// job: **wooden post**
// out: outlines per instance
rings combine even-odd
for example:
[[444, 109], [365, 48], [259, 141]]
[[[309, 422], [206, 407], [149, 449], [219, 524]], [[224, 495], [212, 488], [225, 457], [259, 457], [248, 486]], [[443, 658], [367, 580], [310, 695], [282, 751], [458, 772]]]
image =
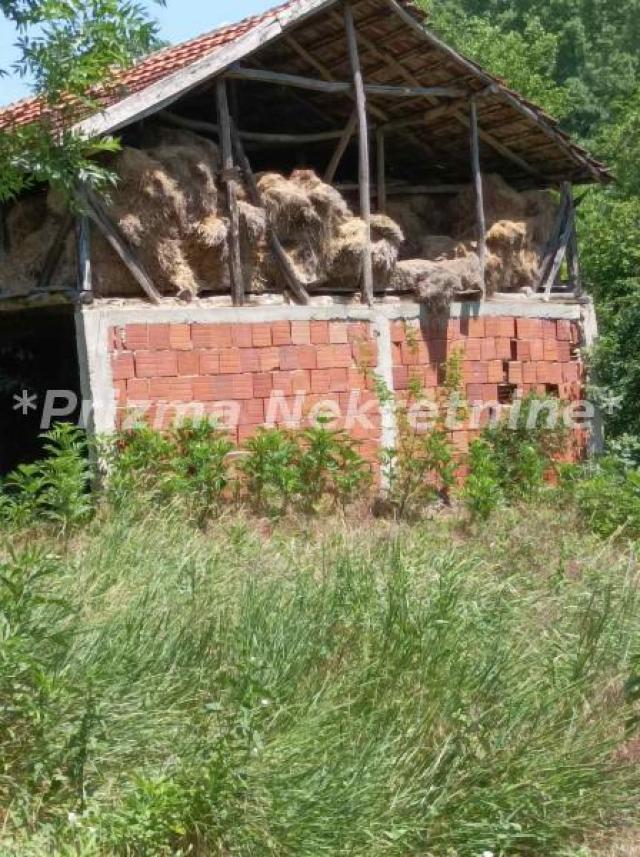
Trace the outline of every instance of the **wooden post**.
[[229, 264], [233, 304], [239, 306], [243, 305], [245, 301], [245, 292], [241, 260], [239, 212], [237, 202], [237, 185], [234, 162], [231, 134], [231, 124], [226, 81], [223, 77], [216, 82], [217, 107], [223, 167], [223, 179], [226, 185], [228, 211], [230, 220], [229, 237]]
[[475, 189], [478, 243], [478, 251], [480, 262], [482, 285], [482, 301], [486, 296], [486, 282], [485, 278], [486, 266], [486, 224], [484, 204], [484, 195], [480, 159], [478, 113], [476, 100], [472, 98], [470, 104], [471, 146], [473, 180]]
[[378, 212], [383, 214], [386, 213], [387, 205], [386, 170], [385, 132], [381, 127], [376, 131], [377, 151], [377, 192]]
[[545, 283], [545, 291], [544, 300], [549, 301], [551, 292], [566, 256], [571, 237], [575, 229], [575, 215], [572, 206], [569, 206], [567, 210], [567, 216], [565, 224], [553, 257], [552, 265]]
[[571, 282], [575, 296], [580, 297], [583, 293], [583, 288], [580, 261], [577, 228], [577, 222], [575, 202], [573, 196], [571, 185], [568, 183], [567, 191], [570, 207], [572, 213], [573, 227], [571, 233], [567, 250], [567, 255]]
[[344, 12], [350, 62], [352, 71], [358, 119], [359, 141], [359, 173], [360, 195], [360, 213], [365, 225], [365, 242], [363, 262], [362, 293], [363, 302], [369, 305], [373, 304], [373, 270], [371, 244], [371, 208], [369, 144], [366, 97], [357, 41], [356, 29], [351, 5], [347, 2]]
[[324, 179], [325, 183], [332, 184], [334, 180], [338, 168], [358, 124], [358, 112], [354, 110], [342, 134], [328, 166], [325, 172]]
[[[267, 237], [271, 251], [281, 270], [287, 286], [301, 304], [309, 304], [310, 300], [309, 295], [304, 286], [300, 281], [295, 270], [274, 229], [267, 214]], [[260, 192], [251, 166], [246, 154], [235, 124], [231, 121], [231, 136], [239, 165], [245, 176], [251, 202], [254, 206], [263, 207]]]
[[90, 229], [89, 219], [86, 214], [80, 213], [76, 221], [77, 274], [77, 285], [78, 291], [81, 297], [86, 299], [92, 296], [92, 279], [91, 262]]

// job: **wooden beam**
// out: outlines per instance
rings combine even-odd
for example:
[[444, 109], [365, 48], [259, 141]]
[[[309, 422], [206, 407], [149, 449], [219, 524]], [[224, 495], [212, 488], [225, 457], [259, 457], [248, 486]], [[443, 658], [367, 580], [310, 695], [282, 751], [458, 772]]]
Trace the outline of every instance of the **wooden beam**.
[[[231, 79], [265, 83], [309, 90], [327, 94], [347, 94], [352, 91], [352, 84], [344, 81], [331, 81], [267, 70], [233, 66], [226, 74]], [[363, 84], [366, 95], [393, 98], [420, 98], [443, 97], [457, 98], [465, 96], [468, 92], [460, 87], [446, 86], [423, 87], [419, 86], [400, 86], [376, 84]]]
[[568, 215], [558, 246], [554, 255], [551, 268], [544, 286], [544, 300], [549, 301], [551, 292], [561, 268], [566, 255], [568, 246], [575, 224], [574, 211], [570, 209]]
[[[386, 186], [386, 192], [387, 196], [396, 195], [402, 196], [409, 195], [455, 195], [468, 188], [468, 184], [432, 185], [392, 185]], [[336, 189], [345, 193], [359, 191], [359, 183], [341, 183], [336, 185]], [[372, 188], [371, 193], [376, 196], [378, 193], [377, 188]]]
[[355, 24], [351, 5], [347, 2], [344, 8], [344, 14], [350, 62], [353, 78], [353, 86], [355, 91], [358, 119], [359, 149], [360, 214], [365, 224], [365, 242], [363, 260], [362, 297], [364, 304], [373, 305], [373, 271], [371, 241], [371, 209], [369, 139], [365, 88], [360, 63]]
[[[300, 303], [307, 305], [310, 301], [309, 295], [304, 285], [300, 282], [297, 273], [283, 247], [267, 214], [267, 236], [271, 251], [282, 272], [286, 285]], [[231, 135], [233, 145], [239, 165], [245, 176], [250, 198], [253, 205], [264, 209], [262, 198], [253, 171], [234, 123], [231, 120]]]
[[324, 175], [324, 181], [328, 184], [332, 184], [339, 166], [358, 125], [358, 115], [357, 110], [354, 110], [342, 134]]
[[377, 153], [376, 163], [377, 169], [377, 209], [379, 213], [386, 214], [387, 204], [386, 169], [385, 134], [383, 129], [379, 128], [376, 133]]
[[77, 263], [77, 288], [81, 297], [86, 299], [92, 296], [93, 291], [91, 261], [90, 226], [88, 215], [80, 213], [76, 220], [76, 241]]
[[475, 99], [471, 99], [470, 108], [471, 140], [472, 169], [476, 200], [476, 210], [478, 245], [478, 254], [480, 259], [482, 290], [482, 300], [486, 298], [486, 222], [484, 204], [484, 193], [481, 170], [479, 140], [478, 109]]
[[[290, 144], [295, 145], [327, 142], [339, 139], [343, 132], [338, 130], [302, 134], [284, 133], [271, 133], [239, 131], [241, 139], [248, 143], [260, 143], [278, 145]], [[219, 136], [221, 130], [219, 124], [180, 116], [169, 111], [163, 111], [159, 114], [159, 118], [174, 126], [201, 133]]]
[[51, 279], [57, 267], [63, 252], [67, 237], [73, 226], [73, 215], [69, 212], [67, 212], [60, 224], [45, 258], [43, 266], [39, 276], [36, 288], [40, 291], [49, 287]]
[[569, 212], [569, 199], [567, 193], [566, 184], [562, 184], [560, 204], [557, 212], [552, 231], [547, 242], [539, 270], [536, 291], [545, 285], [548, 271], [553, 261]]
[[87, 214], [100, 230], [104, 237], [149, 298], [154, 303], [160, 303], [161, 295], [156, 288], [146, 270], [120, 229], [111, 219], [101, 199], [89, 188], [84, 188], [78, 192], [79, 198]]
[[229, 264], [233, 305], [242, 306], [245, 301], [245, 291], [241, 259], [239, 213], [237, 201], [238, 191], [237, 183], [234, 173], [234, 161], [231, 134], [231, 124], [227, 91], [227, 84], [225, 78], [219, 78], [216, 83], [216, 93], [218, 120], [220, 127], [220, 140], [222, 152], [223, 177], [226, 187], [228, 212], [230, 224], [229, 229]]

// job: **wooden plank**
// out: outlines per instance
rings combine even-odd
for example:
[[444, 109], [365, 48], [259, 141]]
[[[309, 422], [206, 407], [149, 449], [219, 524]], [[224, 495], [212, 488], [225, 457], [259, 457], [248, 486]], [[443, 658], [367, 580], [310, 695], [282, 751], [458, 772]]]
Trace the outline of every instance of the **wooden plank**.
[[[261, 69], [248, 68], [240, 66], [232, 66], [226, 74], [228, 78], [238, 80], [286, 86], [314, 91], [326, 94], [347, 94], [353, 90], [350, 82], [321, 79]], [[431, 87], [409, 86], [400, 86], [376, 84], [367, 84], [363, 86], [367, 95], [391, 98], [420, 98], [443, 97], [459, 98], [467, 94], [466, 90], [451, 86], [435, 86]]]
[[47, 289], [49, 286], [64, 250], [67, 237], [73, 226], [73, 215], [69, 212], [67, 212], [60, 224], [45, 258], [44, 264], [39, 276], [36, 288], [39, 290]]
[[576, 207], [571, 186], [569, 184], [568, 192], [573, 218], [573, 227], [570, 237], [567, 250], [567, 254], [570, 277], [573, 290], [576, 296], [582, 296], [583, 292], [583, 286], [580, 259], [577, 226]]
[[569, 242], [575, 223], [573, 210], [570, 209], [568, 215], [560, 240], [559, 244], [554, 255], [551, 268], [544, 286], [545, 293], [544, 300], [548, 301], [566, 255]]
[[[455, 195], [468, 188], [468, 184], [432, 185], [391, 185], [387, 184], [386, 189], [387, 196], [398, 195]], [[359, 190], [359, 183], [341, 183], [336, 185], [336, 189], [343, 193], [353, 192]], [[372, 188], [371, 193], [376, 196], [378, 193], [377, 188]]]
[[552, 263], [569, 213], [569, 201], [566, 189], [566, 184], [563, 183], [562, 188], [560, 204], [556, 216], [552, 232], [546, 245], [539, 271], [536, 291], [543, 286], [547, 278], [547, 274]]
[[161, 303], [161, 295], [156, 288], [142, 263], [117, 225], [113, 222], [100, 198], [87, 187], [79, 192], [79, 197], [87, 214], [100, 230], [104, 237], [152, 302]]
[[383, 129], [379, 128], [376, 133], [377, 153], [376, 163], [377, 169], [377, 209], [379, 213], [386, 214], [387, 204], [386, 170], [385, 133]]
[[155, 113], [171, 104], [187, 93], [218, 74], [229, 66], [262, 47], [272, 43], [288, 29], [300, 23], [311, 15], [337, 4], [340, 0], [299, 0], [286, 9], [275, 12], [262, 23], [254, 27], [242, 36], [202, 58], [148, 86], [139, 92], [123, 99], [75, 125], [71, 131], [82, 136], [98, 136], [111, 133], [133, 122]]
[[[291, 145], [321, 143], [339, 139], [343, 132], [339, 130], [318, 132], [304, 134], [251, 132], [239, 131], [241, 139], [248, 143], [260, 143], [276, 145], [293, 144]], [[172, 125], [196, 132], [218, 136], [220, 135], [220, 126], [215, 123], [180, 116], [169, 111], [163, 111], [159, 114], [159, 118]]]
[[357, 110], [354, 110], [347, 125], [343, 131], [337, 146], [332, 156], [324, 175], [324, 181], [329, 184], [333, 183], [338, 168], [358, 125], [358, 117]]
[[484, 193], [480, 160], [479, 137], [478, 110], [476, 100], [471, 98], [470, 109], [471, 139], [472, 171], [475, 190], [478, 246], [478, 253], [480, 261], [482, 284], [482, 300], [486, 298], [486, 222], [484, 206]]
[[355, 23], [350, 3], [346, 3], [344, 9], [344, 15], [350, 62], [353, 78], [358, 118], [359, 157], [360, 215], [365, 224], [365, 242], [363, 260], [362, 295], [363, 302], [369, 305], [373, 304], [373, 271], [371, 241], [371, 205], [370, 180], [369, 137], [365, 88], [360, 63]]
[[93, 288], [92, 283], [90, 228], [89, 217], [85, 214], [79, 214], [76, 220], [76, 241], [77, 263], [77, 287], [78, 291], [82, 297], [86, 298], [92, 295]]
[[[274, 229], [267, 215], [267, 236], [271, 251], [277, 263], [281, 268], [286, 285], [300, 303], [307, 305], [310, 301], [309, 295], [304, 286], [300, 281], [296, 272]], [[234, 123], [231, 120], [231, 133], [233, 145], [239, 165], [245, 176], [250, 198], [253, 205], [264, 208], [260, 192], [253, 171]]]
[[227, 92], [227, 84], [225, 78], [219, 78], [216, 83], [216, 93], [218, 120], [220, 127], [220, 140], [222, 153], [223, 177], [226, 186], [228, 211], [230, 224], [229, 229], [229, 264], [233, 305], [242, 306], [245, 301], [245, 291], [241, 259], [240, 238], [240, 220], [237, 202], [238, 190], [237, 183], [234, 176], [234, 161], [231, 134], [231, 124]]

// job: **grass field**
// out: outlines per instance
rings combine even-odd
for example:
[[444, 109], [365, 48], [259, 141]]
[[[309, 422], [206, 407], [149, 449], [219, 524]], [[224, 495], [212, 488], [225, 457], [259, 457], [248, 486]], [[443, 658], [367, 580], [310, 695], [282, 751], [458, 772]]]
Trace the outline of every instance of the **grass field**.
[[9, 855], [398, 855], [480, 857], [484, 854], [632, 857], [638, 853], [631, 830], [640, 820], [640, 777], [633, 738], [634, 712], [627, 694], [640, 650], [636, 555], [631, 545], [610, 544], [582, 531], [571, 513], [543, 504], [504, 511], [473, 531], [463, 530], [453, 516], [404, 526], [363, 516], [272, 523], [231, 512], [202, 532], [185, 520], [180, 507], [103, 514], [66, 542], [41, 534], [13, 535], [2, 550], [3, 606], [0, 800], [4, 809], [0, 854]]

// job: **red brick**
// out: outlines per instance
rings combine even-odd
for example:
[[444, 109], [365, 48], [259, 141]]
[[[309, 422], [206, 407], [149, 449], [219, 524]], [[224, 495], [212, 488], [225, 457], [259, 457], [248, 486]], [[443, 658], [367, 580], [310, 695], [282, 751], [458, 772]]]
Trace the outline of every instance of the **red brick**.
[[113, 381], [113, 387], [115, 399], [119, 407], [125, 404], [127, 399], [127, 380], [123, 379], [121, 380]]
[[178, 353], [178, 374], [181, 376], [187, 376], [198, 375], [200, 371], [200, 365], [199, 352], [191, 351], [183, 351]]
[[[308, 369], [316, 369], [317, 353], [324, 349], [309, 345], [300, 345], [298, 346], [284, 346], [279, 349], [279, 365], [281, 370]], [[326, 346], [323, 348], [332, 348], [332, 346]], [[328, 367], [320, 367], [318, 362], [319, 369]]]
[[255, 347], [268, 347], [272, 345], [272, 335], [271, 326], [266, 323], [258, 323], [252, 325], [252, 345]]
[[364, 390], [373, 381], [372, 377], [367, 375], [357, 368], [349, 368], [347, 370], [349, 390]]
[[488, 383], [488, 364], [481, 361], [465, 361], [463, 364], [463, 378], [466, 383]]
[[469, 317], [460, 320], [460, 326], [461, 332], [471, 338], [483, 339], [485, 335], [485, 321], [484, 317]]
[[261, 372], [253, 375], [254, 395], [258, 398], [267, 398], [270, 396], [273, 389], [272, 376], [271, 372]]
[[393, 368], [393, 377], [394, 391], [400, 391], [408, 389], [408, 370], [406, 366], [397, 366]]
[[317, 369], [311, 371], [311, 391], [314, 393], [324, 393], [329, 391], [331, 386], [331, 369]]
[[148, 324], [127, 324], [125, 327], [125, 336], [124, 340], [126, 349], [130, 351], [147, 350], [149, 345]]
[[329, 325], [329, 340], [331, 344], [345, 344], [349, 341], [348, 336], [348, 327], [346, 323], [342, 322], [331, 322]]
[[239, 421], [239, 426], [255, 425], [259, 425], [263, 423], [265, 418], [264, 409], [264, 403], [262, 399], [251, 399], [242, 402], [240, 410]]
[[557, 338], [558, 340], [570, 342], [571, 340], [571, 325], [570, 321], [566, 320], [558, 320], [556, 324], [557, 330]]
[[561, 362], [569, 362], [571, 359], [571, 346], [569, 341], [563, 340], [557, 341], [557, 346], [558, 360]]
[[497, 383], [488, 383], [482, 385], [482, 401], [486, 403], [491, 402], [496, 402], [498, 398], [498, 387]]
[[562, 368], [563, 380], [570, 383], [579, 381], [581, 377], [581, 364], [577, 362], [573, 361], [568, 363], [563, 364]]
[[312, 389], [311, 386], [311, 371], [317, 371], [315, 370], [298, 369], [291, 372], [291, 388], [292, 394], [305, 393], [310, 393]]
[[247, 373], [243, 374], [233, 374], [221, 375], [212, 377], [212, 387], [215, 400], [243, 400], [253, 398], [253, 380], [252, 375]]
[[127, 380], [127, 397], [130, 402], [141, 401], [146, 401], [149, 397], [149, 381], [146, 379], [138, 379], [135, 378]]
[[540, 338], [536, 338], [529, 341], [529, 345], [530, 359], [533, 361], [539, 361], [544, 360], [544, 340]]
[[149, 382], [149, 393], [151, 398], [156, 399], [161, 399], [171, 402], [187, 402], [193, 400], [193, 379], [181, 377], [183, 378], [152, 378]]
[[537, 379], [537, 364], [529, 361], [523, 364], [522, 370], [523, 380], [525, 384], [529, 384], [536, 383]]
[[429, 339], [425, 342], [426, 354], [426, 359], [430, 362], [436, 363], [445, 361], [447, 357], [447, 351], [448, 345], [446, 340], [440, 339]]
[[331, 391], [336, 392], [344, 392], [349, 390], [348, 372], [348, 368], [329, 368], [331, 383]]
[[112, 353], [119, 349], [120, 345], [120, 329], [116, 327], [112, 327], [108, 329], [107, 337], [108, 341], [108, 351]]
[[[359, 367], [362, 366], [372, 368], [376, 366], [378, 361], [378, 356], [377, 343], [372, 340], [367, 341], [356, 342], [351, 346], [346, 346], [346, 350], [339, 352], [345, 355], [344, 359], [346, 359], [347, 350], [351, 349], [353, 360]], [[424, 349], [425, 359], [425, 363], [429, 358], [424, 343], [420, 343], [421, 349]], [[343, 346], [335, 346], [339, 349], [343, 349]], [[351, 356], [350, 361], [347, 365], [351, 365]], [[346, 364], [340, 363], [341, 366]]]
[[519, 384], [523, 383], [523, 372], [522, 363], [519, 361], [509, 361], [507, 376], [509, 383], [514, 384]]
[[239, 425], [237, 430], [238, 434], [238, 445], [242, 446], [250, 439], [256, 434], [256, 426], [248, 424], [246, 425]]
[[240, 348], [249, 348], [253, 346], [252, 335], [252, 325], [247, 323], [235, 323], [230, 325], [230, 329], [231, 345]]
[[480, 341], [481, 351], [481, 359], [486, 360], [492, 360], [497, 358], [496, 341], [494, 337], [489, 337]]
[[215, 400], [214, 387], [214, 376], [201, 376], [193, 378], [192, 383], [194, 401], [198, 401], [203, 402]]
[[488, 361], [487, 368], [487, 383], [503, 383], [505, 379], [504, 361], [500, 360]]
[[554, 384], [561, 384], [563, 379], [562, 366], [559, 362], [551, 362], [547, 364], [548, 368], [548, 374], [547, 383]]
[[542, 319], [542, 338], [546, 340], [556, 340], [557, 336], [557, 330], [555, 321], [551, 319]]
[[501, 338], [511, 339], [516, 337], [516, 318], [506, 316], [502, 316], [497, 318], [498, 324], [498, 336]]
[[294, 345], [307, 345], [311, 343], [310, 332], [310, 321], [291, 321], [291, 340]]
[[347, 345], [331, 345], [327, 346], [322, 346], [317, 349], [317, 366], [321, 369], [326, 368], [326, 369], [342, 367], [347, 368], [351, 366], [352, 362], [352, 357], [351, 346]]
[[465, 341], [464, 348], [465, 359], [473, 361], [482, 359], [482, 348], [481, 344], [482, 340], [477, 338], [470, 338]]
[[479, 402], [483, 401], [483, 390], [485, 385], [481, 383], [470, 383], [466, 385], [466, 395], [468, 402], [472, 403]]
[[259, 350], [259, 359], [261, 372], [269, 372], [279, 368], [280, 364], [280, 353], [281, 349], [277, 347], [271, 347], [269, 348], [264, 348]]
[[192, 324], [191, 337], [193, 347], [198, 348], [227, 348], [232, 346], [231, 324]]
[[188, 324], [171, 324], [169, 331], [170, 346], [172, 349], [185, 351], [193, 348], [191, 337], [191, 326]]
[[220, 351], [213, 349], [211, 350], [205, 350], [198, 352], [199, 356], [199, 370], [202, 375], [211, 375], [218, 374], [220, 369]]
[[358, 341], [367, 340], [371, 338], [370, 325], [365, 322], [353, 322], [348, 324], [348, 329], [347, 333], [348, 337], [348, 341], [352, 343]]
[[559, 357], [557, 339], [544, 339], [544, 361], [558, 361]]
[[315, 320], [317, 321], [311, 321], [310, 326], [310, 340], [312, 344], [322, 345], [329, 344], [329, 322]]
[[136, 376], [144, 378], [177, 376], [177, 352], [173, 351], [155, 351], [151, 352], [137, 352], [135, 358]]
[[402, 321], [395, 321], [391, 323], [391, 339], [393, 343], [400, 344], [406, 341], [406, 336], [405, 323]]
[[530, 342], [525, 340], [513, 340], [513, 347], [512, 356], [518, 361], [529, 361], [531, 358]]
[[148, 346], [150, 350], [167, 350], [171, 347], [169, 331], [170, 329], [169, 324], [150, 324], [148, 327]]
[[447, 325], [447, 340], [458, 340], [462, 337], [461, 326], [461, 319], [449, 319]]
[[500, 326], [500, 322], [499, 317], [487, 316], [489, 317], [485, 317], [485, 337], [494, 338], [502, 336]]
[[571, 338], [570, 340], [572, 344], [580, 344], [581, 338], [580, 328], [577, 322], [571, 322]]
[[228, 349], [224, 349], [219, 352], [219, 370], [220, 374], [237, 374], [242, 371], [241, 354], [245, 353], [244, 350], [238, 349], [230, 348]]
[[240, 363], [240, 372], [256, 372], [260, 371], [260, 353], [261, 349], [257, 348], [243, 348], [238, 351]]
[[275, 346], [289, 345], [292, 341], [291, 332], [291, 325], [289, 321], [278, 321], [271, 324], [272, 344]]
[[501, 337], [495, 340], [496, 354], [496, 358], [503, 360], [510, 360], [512, 356], [512, 340], [510, 339]]
[[114, 353], [111, 358], [112, 376], [114, 381], [124, 380], [135, 377], [135, 373], [134, 354], [128, 353]]

